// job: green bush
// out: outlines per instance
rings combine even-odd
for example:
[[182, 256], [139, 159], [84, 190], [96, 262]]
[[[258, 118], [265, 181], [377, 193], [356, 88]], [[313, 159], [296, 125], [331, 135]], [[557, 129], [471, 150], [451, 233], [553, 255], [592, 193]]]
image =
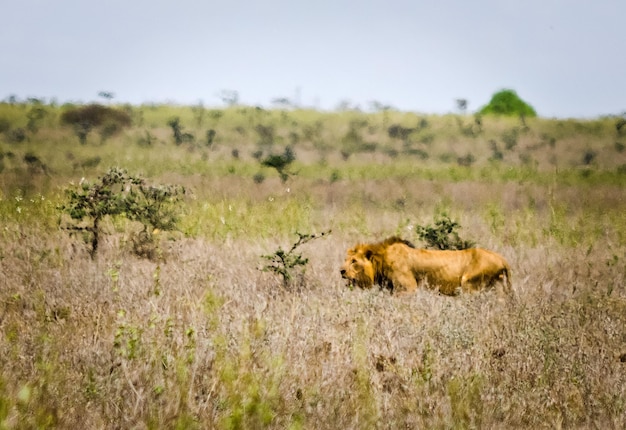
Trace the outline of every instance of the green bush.
[[303, 234], [296, 232], [299, 238], [288, 251], [284, 251], [280, 246], [277, 251], [269, 255], [262, 255], [261, 257], [271, 262], [263, 267], [263, 271], [272, 272], [282, 278], [282, 283], [284, 287], [288, 287], [294, 278], [296, 268], [300, 266], [306, 266], [309, 262], [308, 258], [303, 258], [301, 254], [296, 253], [295, 250], [299, 247], [314, 239], [328, 235], [332, 232], [330, 230], [317, 234]]
[[488, 104], [480, 109], [479, 114], [484, 115], [497, 115], [512, 116], [533, 117], [537, 116], [536, 112], [533, 107], [520, 98], [515, 91], [508, 89], [504, 89], [494, 94]]
[[457, 231], [460, 226], [457, 222], [452, 220], [445, 214], [443, 214], [435, 220], [434, 226], [424, 226], [416, 225], [416, 232], [421, 241], [425, 242], [427, 248], [432, 248], [442, 250], [460, 250], [474, 247], [474, 242], [467, 240], [461, 239]]

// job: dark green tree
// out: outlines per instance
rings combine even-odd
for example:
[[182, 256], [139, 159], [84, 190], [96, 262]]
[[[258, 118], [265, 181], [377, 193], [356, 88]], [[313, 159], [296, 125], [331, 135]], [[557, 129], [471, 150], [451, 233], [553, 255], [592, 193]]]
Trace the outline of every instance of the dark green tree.
[[71, 108], [63, 112], [61, 116], [61, 123], [67, 125], [72, 126], [81, 144], [85, 144], [89, 133], [94, 129], [101, 128], [101, 133], [103, 140], [120, 131], [125, 127], [129, 127], [132, 122], [130, 115], [124, 111], [96, 104]]
[[295, 154], [293, 150], [290, 146], [287, 146], [283, 154], [274, 155], [270, 155], [265, 158], [261, 163], [264, 167], [270, 167], [276, 169], [283, 183], [287, 181], [292, 173], [288, 172], [288, 168], [293, 161], [295, 161]]

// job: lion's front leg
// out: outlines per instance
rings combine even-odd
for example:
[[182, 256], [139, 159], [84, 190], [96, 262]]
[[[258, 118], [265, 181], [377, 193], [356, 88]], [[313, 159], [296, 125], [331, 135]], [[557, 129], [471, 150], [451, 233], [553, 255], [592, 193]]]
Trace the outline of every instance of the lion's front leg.
[[390, 278], [393, 285], [393, 293], [401, 295], [413, 293], [417, 289], [418, 285], [416, 280], [412, 273], [408, 273], [401, 271], [394, 271]]

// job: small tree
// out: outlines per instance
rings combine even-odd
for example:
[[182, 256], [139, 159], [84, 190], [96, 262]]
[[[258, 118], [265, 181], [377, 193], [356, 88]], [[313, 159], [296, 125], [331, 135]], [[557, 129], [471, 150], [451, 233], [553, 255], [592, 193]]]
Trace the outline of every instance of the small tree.
[[231, 107], [236, 106], [239, 102], [239, 95], [238, 91], [226, 89], [219, 91], [218, 96], [226, 106]]
[[98, 96], [104, 99], [108, 102], [109, 102], [115, 97], [115, 93], [111, 91], [99, 91], [98, 94]]
[[270, 167], [276, 169], [283, 183], [287, 181], [292, 173], [288, 172], [288, 168], [293, 161], [295, 161], [295, 154], [290, 146], [287, 146], [283, 154], [277, 155], [270, 155], [263, 160], [261, 164], [266, 167]]
[[132, 121], [130, 116], [127, 112], [96, 104], [83, 106], [66, 110], [61, 116], [61, 123], [72, 126], [81, 144], [85, 144], [89, 133], [94, 129], [102, 127], [101, 135], [102, 133], [103, 140], [108, 137], [131, 125]]
[[460, 99], [456, 99], [455, 101], [457, 108], [461, 114], [465, 115], [466, 112], [468, 107], [468, 100], [466, 99], [458, 98]]
[[46, 110], [41, 102], [37, 100], [37, 102], [33, 104], [27, 115], [28, 120], [26, 128], [32, 133], [35, 134], [38, 132], [40, 123], [48, 114], [47, 110]]
[[461, 239], [456, 231], [460, 226], [457, 222], [452, 220], [445, 213], [435, 220], [434, 226], [429, 225], [425, 226], [416, 225], [416, 232], [421, 241], [425, 242], [427, 248], [432, 248], [442, 250], [460, 250], [474, 247], [475, 243], [471, 241]]
[[301, 254], [295, 253], [296, 249], [314, 239], [322, 237], [331, 233], [331, 230], [317, 234], [303, 234], [296, 232], [299, 238], [288, 251], [284, 251], [280, 246], [277, 251], [269, 255], [260, 256], [270, 262], [261, 270], [268, 272], [272, 272], [282, 278], [282, 283], [284, 287], [288, 287], [293, 280], [295, 275], [295, 270], [299, 267], [308, 265], [308, 258], [303, 258]]
[[151, 186], [142, 178], [130, 175], [124, 169], [112, 168], [95, 183], [81, 181], [78, 187], [66, 188], [67, 202], [60, 207], [61, 211], [69, 215], [73, 222], [65, 228], [73, 232], [83, 232], [87, 234], [91, 245], [90, 254], [93, 259], [98, 249], [101, 233], [101, 223], [106, 217], [123, 216], [130, 220], [140, 222], [144, 227], [144, 231], [150, 240], [153, 230], [174, 230], [178, 221], [176, 204], [184, 193], [184, 189], [177, 186]]
[[485, 115], [493, 114], [494, 115], [515, 116], [519, 116], [523, 118], [537, 116], [535, 109], [519, 97], [515, 91], [508, 89], [504, 89], [494, 94], [488, 104], [480, 109], [479, 113]]

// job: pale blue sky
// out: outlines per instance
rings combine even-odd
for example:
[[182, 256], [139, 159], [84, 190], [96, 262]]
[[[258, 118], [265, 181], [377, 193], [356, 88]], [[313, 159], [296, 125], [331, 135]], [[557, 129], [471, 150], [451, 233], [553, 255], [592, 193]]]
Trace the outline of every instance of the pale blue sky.
[[626, 0], [518, 0], [358, 1], [336, 0], [299, 1], [275, 0], [258, 1], [124, 0], [0, 0], [0, 99], [9, 96], [55, 98], [60, 102], [97, 100], [99, 90], [113, 91], [116, 102], [172, 102], [190, 104], [220, 105], [219, 91], [226, 89], [239, 91], [241, 103], [269, 106], [272, 99], [280, 97], [294, 98], [299, 92], [301, 104], [329, 109], [346, 99], [366, 109], [372, 99], [405, 110], [428, 113], [455, 112], [455, 98], [467, 98], [470, 112], [479, 108], [500, 88], [513, 88], [545, 117], [589, 117], [626, 112]]

